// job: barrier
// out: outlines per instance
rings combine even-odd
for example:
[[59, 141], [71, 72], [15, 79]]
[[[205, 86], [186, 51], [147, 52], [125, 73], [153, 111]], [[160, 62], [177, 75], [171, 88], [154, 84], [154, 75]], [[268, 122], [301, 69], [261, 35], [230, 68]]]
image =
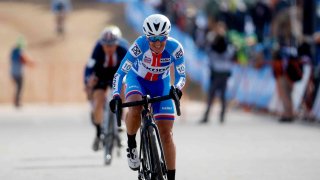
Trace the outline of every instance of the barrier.
[[312, 113], [319, 121], [320, 119], [320, 88], [318, 88], [317, 96], [313, 106]]
[[229, 80], [228, 84], [228, 88], [227, 97], [235, 100], [239, 102], [244, 104], [256, 106], [262, 108], [267, 108], [269, 104], [273, 94], [275, 90], [275, 85], [271, 69], [270, 67], [265, 67], [259, 70], [248, 66], [244, 67], [244, 66], [235, 65], [232, 71], [232, 75]]
[[[268, 109], [273, 112], [281, 112], [282, 107], [278, 97], [275, 85], [275, 81], [273, 76], [271, 67], [265, 67], [259, 70], [249, 66], [244, 67], [244, 66], [235, 65], [232, 71], [233, 72], [228, 82], [228, 86], [227, 97], [230, 99], [235, 99], [236, 101], [250, 105]], [[199, 83], [204, 90], [208, 90], [209, 75], [208, 60], [206, 53], [198, 49], [190, 36], [181, 31], [174, 25], [172, 27], [171, 36], [177, 39], [181, 43], [184, 48], [187, 73], [191, 80]], [[131, 1], [127, 3], [126, 10], [126, 18], [128, 23], [138, 32], [142, 33], [142, 25], [145, 17], [158, 12], [151, 7], [143, 3], [136, 3]], [[310, 67], [305, 65], [304, 78], [299, 82], [294, 85], [294, 90], [292, 95], [294, 107], [295, 110], [297, 110], [302, 100], [307, 83], [307, 79], [310, 75]]]

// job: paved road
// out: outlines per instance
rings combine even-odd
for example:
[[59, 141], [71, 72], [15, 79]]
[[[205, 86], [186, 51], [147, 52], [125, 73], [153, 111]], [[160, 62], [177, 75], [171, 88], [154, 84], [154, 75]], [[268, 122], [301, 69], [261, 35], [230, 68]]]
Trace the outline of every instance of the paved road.
[[[318, 180], [320, 176], [320, 125], [309, 125], [299, 122], [288, 124], [279, 124], [273, 117], [249, 114], [235, 109], [229, 111], [226, 124], [220, 125], [216, 119], [218, 109], [214, 109], [210, 123], [206, 125], [196, 124], [204, 108], [203, 103], [185, 103], [183, 111], [184, 116], [175, 123], [175, 137], [177, 145], [177, 180], [268, 180]], [[94, 128], [90, 125], [87, 105], [68, 105], [58, 106], [36, 105], [28, 105], [20, 110], [16, 110], [9, 106], [0, 106], [0, 180], [89, 180], [125, 180], [136, 179], [136, 172], [130, 171], [127, 166], [123, 148], [121, 151], [122, 155], [114, 159], [111, 167], [103, 166], [102, 152], [94, 153], [91, 149], [91, 145], [94, 135]]]

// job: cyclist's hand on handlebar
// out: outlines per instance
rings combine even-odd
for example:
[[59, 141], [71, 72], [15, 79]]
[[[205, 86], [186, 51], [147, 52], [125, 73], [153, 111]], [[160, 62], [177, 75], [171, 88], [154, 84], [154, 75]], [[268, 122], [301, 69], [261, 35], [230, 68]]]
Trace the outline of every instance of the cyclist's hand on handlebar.
[[116, 105], [121, 105], [122, 101], [120, 97], [121, 96], [114, 96], [112, 100], [111, 100], [109, 104], [110, 108], [110, 110], [114, 113], [116, 113]]
[[173, 86], [172, 86], [170, 90], [170, 93], [171, 97], [174, 97], [176, 93], [177, 97], [178, 95], [179, 101], [181, 99], [182, 95], [182, 91], [180, 89], [176, 88]]
[[170, 95], [173, 100], [175, 104], [177, 115], [179, 116], [181, 115], [180, 106], [180, 100], [182, 96], [182, 91], [180, 89], [176, 88], [173, 86], [171, 86], [170, 93]]
[[181, 90], [177, 88], [175, 88], [175, 90], [179, 98], [180, 100], [183, 94]]

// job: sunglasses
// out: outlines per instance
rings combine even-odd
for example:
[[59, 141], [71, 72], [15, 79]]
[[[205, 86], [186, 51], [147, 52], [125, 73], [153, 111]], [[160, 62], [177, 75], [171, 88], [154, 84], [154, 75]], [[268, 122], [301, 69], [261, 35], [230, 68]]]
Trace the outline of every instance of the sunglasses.
[[113, 40], [101, 39], [100, 42], [101, 45], [105, 45], [110, 46], [118, 44], [117, 43], [117, 41], [115, 40]]
[[148, 39], [150, 42], [157, 42], [158, 41], [163, 42], [167, 40], [167, 36], [163, 36], [159, 35], [161, 36], [149, 36]]

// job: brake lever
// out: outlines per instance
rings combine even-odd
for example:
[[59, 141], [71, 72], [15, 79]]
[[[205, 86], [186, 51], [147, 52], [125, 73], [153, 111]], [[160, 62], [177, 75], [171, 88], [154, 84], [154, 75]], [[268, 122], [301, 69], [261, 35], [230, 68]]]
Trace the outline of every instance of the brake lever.
[[121, 127], [121, 122], [122, 114], [122, 110], [121, 103], [118, 101], [117, 100], [115, 104], [115, 108], [117, 123], [118, 127]]
[[182, 115], [181, 114], [180, 105], [180, 101], [178, 96], [176, 92], [174, 87], [172, 86], [171, 85], [171, 90], [173, 97], [172, 97], [174, 101], [177, 113], [178, 116]]

